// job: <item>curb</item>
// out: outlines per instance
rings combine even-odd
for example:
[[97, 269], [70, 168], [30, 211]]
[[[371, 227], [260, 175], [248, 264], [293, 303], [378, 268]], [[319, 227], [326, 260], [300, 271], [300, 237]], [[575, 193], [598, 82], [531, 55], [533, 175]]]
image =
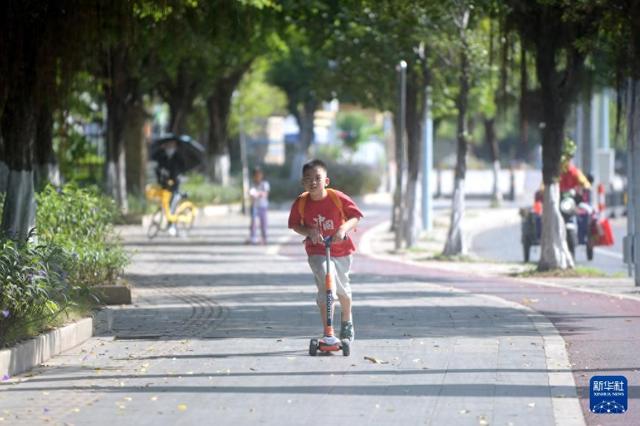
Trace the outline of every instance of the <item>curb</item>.
[[90, 317], [38, 336], [14, 347], [0, 351], [0, 376], [4, 377], [16, 375], [29, 370], [43, 363], [52, 357], [81, 344], [93, 336], [93, 318]]

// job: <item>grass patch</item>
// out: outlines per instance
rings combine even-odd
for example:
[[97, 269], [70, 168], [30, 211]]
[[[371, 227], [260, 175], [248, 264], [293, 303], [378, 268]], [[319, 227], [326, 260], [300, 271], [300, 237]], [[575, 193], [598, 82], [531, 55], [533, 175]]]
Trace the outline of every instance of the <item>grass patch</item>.
[[611, 278], [617, 278], [621, 279], [625, 278], [629, 278], [628, 273], [624, 272], [616, 272], [610, 275]]
[[573, 269], [564, 269], [566, 270], [559, 269], [544, 271], [538, 271], [536, 267], [525, 271], [510, 274], [509, 276], [525, 278], [602, 278], [610, 276], [604, 272], [594, 267], [582, 266], [579, 265]]
[[461, 262], [474, 263], [478, 261], [472, 257], [468, 255], [457, 255], [449, 256], [441, 253], [432, 256], [426, 260], [442, 261], [449, 262]]
[[437, 236], [428, 234], [429, 235], [423, 236], [425, 237], [420, 238], [420, 241], [426, 243], [440, 243], [443, 245], [444, 245], [444, 241], [443, 243], [442, 238], [438, 238]]
[[426, 248], [418, 246], [412, 246], [414, 247], [409, 247], [404, 250], [409, 253], [414, 253], [418, 254], [427, 252], [430, 251], [426, 249]]

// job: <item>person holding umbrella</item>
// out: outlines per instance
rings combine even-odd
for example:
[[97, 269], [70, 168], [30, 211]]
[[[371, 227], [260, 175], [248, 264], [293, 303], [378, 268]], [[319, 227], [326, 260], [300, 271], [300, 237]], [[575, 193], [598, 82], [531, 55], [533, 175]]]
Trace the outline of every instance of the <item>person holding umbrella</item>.
[[[157, 162], [155, 170], [157, 179], [162, 188], [171, 191], [172, 195], [169, 209], [171, 214], [175, 214], [176, 209], [179, 204], [182, 197], [179, 190], [181, 175], [200, 166], [205, 156], [205, 148], [187, 135], [179, 135], [169, 134], [161, 138], [155, 140], [151, 146], [151, 159]], [[177, 231], [175, 223], [170, 220], [168, 232], [172, 235], [176, 235]]]
[[[177, 141], [173, 139], [167, 140], [160, 146], [160, 149], [155, 157], [157, 161], [157, 165], [155, 170], [157, 179], [162, 188], [171, 191], [172, 195], [170, 203], [170, 212], [173, 214], [181, 198], [179, 189], [180, 181], [180, 174], [184, 171], [185, 166], [181, 156], [177, 155]], [[175, 235], [177, 231], [175, 222], [170, 221], [168, 230], [171, 235]]]

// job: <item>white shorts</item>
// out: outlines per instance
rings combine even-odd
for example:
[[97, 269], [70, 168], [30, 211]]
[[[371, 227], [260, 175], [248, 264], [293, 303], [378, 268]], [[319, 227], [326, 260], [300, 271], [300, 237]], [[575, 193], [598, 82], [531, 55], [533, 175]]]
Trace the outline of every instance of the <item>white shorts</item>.
[[[345, 296], [351, 299], [351, 292], [349, 274], [352, 261], [352, 255], [336, 257], [331, 257], [331, 264], [332, 278], [334, 285], [333, 295], [335, 300], [336, 292], [338, 296]], [[325, 275], [326, 275], [326, 256], [322, 255], [312, 255], [308, 257], [308, 261], [314, 276], [318, 291], [316, 299], [318, 304], [325, 304], [326, 300]]]

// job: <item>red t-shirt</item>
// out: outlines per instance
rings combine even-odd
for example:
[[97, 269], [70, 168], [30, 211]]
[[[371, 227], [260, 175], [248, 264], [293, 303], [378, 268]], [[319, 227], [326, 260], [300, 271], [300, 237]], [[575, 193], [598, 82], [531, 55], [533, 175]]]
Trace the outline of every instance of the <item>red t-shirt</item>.
[[580, 176], [580, 172], [575, 165], [569, 164], [564, 172], [562, 172], [560, 176], [559, 187], [560, 192], [563, 193], [568, 191], [572, 189], [576, 189], [582, 187], [583, 183], [581, 181]]
[[[307, 196], [304, 212], [304, 226], [319, 228], [322, 235], [326, 237], [334, 235], [343, 222], [340, 210], [329, 195], [320, 200], [312, 200], [310, 196]], [[342, 203], [342, 210], [347, 220], [355, 217], [362, 218], [363, 214], [350, 197], [340, 191], [334, 190], [336, 194]], [[342, 242], [333, 242], [331, 248], [331, 256], [336, 257], [347, 256], [355, 251], [355, 245], [351, 239], [347, 234], [347, 239]], [[288, 221], [288, 227], [293, 228], [301, 223], [298, 205], [300, 198], [297, 198], [292, 205]], [[308, 255], [325, 255], [324, 243], [314, 244], [307, 240], [305, 244], [306, 251]]]

